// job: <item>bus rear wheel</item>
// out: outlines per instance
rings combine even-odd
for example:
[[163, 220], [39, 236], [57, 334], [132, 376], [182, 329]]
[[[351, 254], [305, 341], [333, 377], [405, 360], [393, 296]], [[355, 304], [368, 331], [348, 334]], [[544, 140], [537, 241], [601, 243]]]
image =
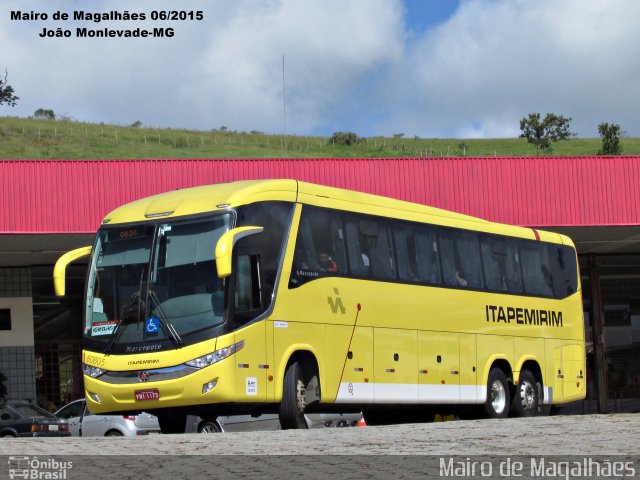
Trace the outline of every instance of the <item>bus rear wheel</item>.
[[283, 385], [283, 395], [280, 407], [279, 416], [280, 424], [282, 429], [304, 429], [308, 428], [304, 415], [305, 407], [305, 393], [306, 385], [304, 379], [302, 367], [298, 362], [292, 362], [288, 367], [285, 373]]
[[485, 412], [489, 418], [504, 418], [508, 417], [510, 406], [510, 393], [508, 381], [506, 376], [500, 368], [495, 367], [490, 370], [487, 385], [487, 397], [485, 405]]
[[520, 374], [519, 380], [514, 395], [512, 402], [512, 410], [514, 415], [520, 417], [529, 417], [536, 416], [537, 414], [540, 401], [538, 383], [534, 375], [528, 370], [523, 370]]

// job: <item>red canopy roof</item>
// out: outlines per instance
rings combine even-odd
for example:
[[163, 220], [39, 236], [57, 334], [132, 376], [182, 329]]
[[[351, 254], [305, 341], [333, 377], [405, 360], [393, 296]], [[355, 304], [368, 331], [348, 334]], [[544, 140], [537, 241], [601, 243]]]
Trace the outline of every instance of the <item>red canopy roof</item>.
[[510, 157], [464, 158], [336, 159], [206, 159], [117, 160], [0, 160], [0, 233], [90, 233], [96, 230], [105, 214], [117, 206], [135, 199], [178, 188], [245, 179], [290, 178], [387, 196], [429, 205], [506, 223], [529, 226], [640, 225], [640, 157]]

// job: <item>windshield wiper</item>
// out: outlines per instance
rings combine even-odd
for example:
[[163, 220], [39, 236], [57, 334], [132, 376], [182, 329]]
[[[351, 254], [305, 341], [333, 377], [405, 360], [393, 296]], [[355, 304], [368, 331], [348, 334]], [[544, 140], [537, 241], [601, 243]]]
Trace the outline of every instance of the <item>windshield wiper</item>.
[[105, 350], [105, 354], [109, 354], [124, 328], [123, 327], [126, 319], [128, 319], [136, 305], [138, 306], [137, 318], [139, 323], [141, 315], [142, 302], [141, 301], [142, 290], [144, 275], [144, 268], [141, 271], [141, 276], [138, 290], [134, 291], [129, 301], [124, 305], [122, 309], [119, 323], [115, 327], [108, 345]]
[[169, 319], [169, 317], [162, 306], [160, 301], [155, 291], [149, 288], [149, 296], [153, 302], [155, 302], [157, 306], [157, 310], [159, 314], [159, 319], [164, 326], [168, 333], [171, 339], [177, 348], [181, 348], [184, 344], [184, 342]]
[[[140, 315], [140, 311], [141, 305], [140, 298], [141, 296], [139, 291], [133, 293], [128, 303], [123, 306], [121, 318], [112, 333], [110, 341], [105, 350], [105, 354], [109, 354], [124, 328], [123, 327], [125, 321], [130, 315], [136, 305], [138, 305], [138, 315]], [[125, 310], [127, 311], [125, 316]]]

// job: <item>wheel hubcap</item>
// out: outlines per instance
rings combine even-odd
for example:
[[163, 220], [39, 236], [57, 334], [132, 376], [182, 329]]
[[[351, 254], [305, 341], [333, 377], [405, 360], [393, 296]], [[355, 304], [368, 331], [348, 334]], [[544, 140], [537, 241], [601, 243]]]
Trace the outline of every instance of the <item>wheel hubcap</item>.
[[536, 401], [535, 396], [535, 391], [533, 385], [528, 382], [523, 382], [520, 388], [520, 397], [522, 406], [526, 411], [530, 411], [534, 409]]
[[215, 433], [218, 431], [211, 425], [206, 425], [202, 428], [201, 433]]
[[303, 413], [306, 405], [305, 400], [305, 393], [306, 389], [303, 381], [299, 379], [296, 385], [296, 394], [297, 404], [299, 412]]
[[504, 385], [498, 381], [493, 381], [491, 389], [491, 402], [493, 410], [498, 414], [502, 413], [504, 411], [506, 404], [506, 393]]

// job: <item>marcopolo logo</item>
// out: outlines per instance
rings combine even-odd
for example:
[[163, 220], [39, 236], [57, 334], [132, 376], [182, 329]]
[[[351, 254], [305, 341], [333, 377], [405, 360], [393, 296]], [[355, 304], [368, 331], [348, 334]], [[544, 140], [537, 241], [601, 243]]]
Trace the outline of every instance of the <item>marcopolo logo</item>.
[[67, 471], [73, 468], [72, 462], [49, 458], [44, 460], [37, 457], [19, 456], [10, 456], [8, 460], [9, 474], [9, 479], [58, 480], [67, 480]]
[[335, 295], [335, 299], [330, 296], [326, 298], [333, 314], [337, 314], [339, 310], [341, 314], [346, 314], [346, 309], [344, 306], [337, 287], [333, 289]]

